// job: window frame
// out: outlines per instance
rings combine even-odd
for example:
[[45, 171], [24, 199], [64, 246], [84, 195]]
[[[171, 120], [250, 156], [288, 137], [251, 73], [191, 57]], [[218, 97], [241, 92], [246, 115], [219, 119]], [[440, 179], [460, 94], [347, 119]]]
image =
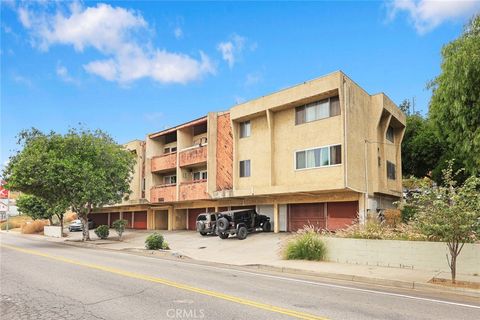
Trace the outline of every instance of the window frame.
[[[395, 141], [395, 130], [390, 124], [387, 128], [385, 135], [386, 140], [392, 143], [396, 142]], [[391, 132], [391, 139], [389, 138], [390, 136], [389, 132]]]
[[[200, 181], [207, 180], [208, 177], [207, 170], [198, 170], [200, 171], [196, 171], [192, 172], [192, 181]], [[194, 177], [198, 172], [200, 179], [195, 179]], [[205, 175], [205, 179], [204, 177]]]
[[[246, 120], [239, 123], [239, 137], [240, 139], [245, 138], [247, 138], [251, 136], [251, 122], [250, 120]], [[245, 131], [247, 131], [246, 128], [248, 128], [248, 132]]]
[[[387, 160], [386, 161], [386, 170], [387, 180], [396, 180], [396, 164]], [[393, 174], [392, 176], [389, 174], [390, 168], [393, 168]]]
[[[337, 96], [333, 96], [318, 100], [305, 104], [298, 106], [294, 107], [295, 117], [295, 126], [300, 125], [317, 121], [330, 118], [341, 115], [341, 111], [339, 95], [335, 95]], [[327, 108], [328, 112], [328, 117], [318, 117], [319, 110], [318, 109], [321, 103], [326, 100], [328, 104]], [[333, 115], [332, 108], [332, 102], [331, 102], [333, 98], [338, 98], [338, 114]], [[313, 120], [307, 121], [307, 108], [314, 108], [315, 116]], [[299, 114], [301, 114], [301, 118], [300, 120]]]
[[[331, 145], [327, 145], [315, 147], [304, 149], [299, 149], [294, 151], [293, 155], [294, 163], [293, 162], [294, 171], [298, 171], [315, 169], [332, 167], [339, 166], [343, 165], [343, 156], [342, 151], [343, 149], [342, 144], [329, 144]], [[317, 150], [320, 149], [319, 154], [320, 152], [320, 164], [319, 166], [307, 167], [307, 155], [308, 151], [312, 151], [313, 150], [315, 155], [315, 150]], [[334, 147], [338, 147], [336, 146], [340, 146], [340, 150], [341, 159], [340, 163], [335, 164], [331, 164], [332, 155], [331, 152], [331, 148]], [[305, 161], [305, 167], [303, 168], [297, 168], [297, 153], [301, 153], [302, 152], [306, 153], [304, 157]], [[328, 151], [328, 156], [329, 164], [327, 165], [321, 165], [322, 155], [322, 149], [327, 149]], [[315, 163], [315, 158], [314, 161]]]
[[[163, 176], [163, 179], [164, 185], [176, 185], [177, 183], [176, 174], [172, 175], [167, 175]], [[172, 177], [175, 177], [175, 181], [173, 184], [171, 181]], [[165, 182], [168, 177], [170, 181], [170, 183], [165, 183]]]
[[[247, 160], [240, 160], [239, 163], [239, 178], [246, 178], [251, 177], [251, 160], [249, 159], [245, 159]], [[245, 163], [249, 162], [248, 163], [248, 175], [241, 175], [242, 171], [242, 162]], [[246, 167], [245, 165], [244, 174], [246, 173]]]

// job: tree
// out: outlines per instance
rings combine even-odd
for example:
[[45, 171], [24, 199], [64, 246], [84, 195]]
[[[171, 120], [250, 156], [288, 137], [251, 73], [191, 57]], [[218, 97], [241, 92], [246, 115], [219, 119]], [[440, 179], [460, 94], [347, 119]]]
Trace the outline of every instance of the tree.
[[34, 220], [43, 219], [48, 219], [53, 226], [52, 218], [52, 214], [45, 202], [45, 201], [38, 197], [31, 195], [22, 195], [17, 199], [16, 204], [20, 213], [26, 215], [30, 217]]
[[480, 235], [476, 233], [480, 228], [480, 178], [473, 176], [469, 177], [462, 185], [458, 186], [454, 178], [452, 162], [449, 162], [447, 169], [443, 171], [445, 184], [434, 188], [424, 188], [422, 192], [415, 198], [414, 203], [417, 209], [417, 222], [420, 229], [431, 239], [446, 242], [449, 252], [447, 259], [451, 272], [452, 282], [455, 283], [456, 279], [456, 261], [465, 243], [475, 242]]
[[425, 177], [434, 178], [438, 179], [439, 177], [432, 174], [438, 171], [437, 167], [445, 162], [444, 155], [446, 150], [441, 141], [437, 136], [432, 123], [418, 114], [414, 114], [407, 117], [405, 134], [402, 143], [402, 170], [404, 177], [412, 176], [420, 178]]
[[122, 236], [125, 230], [126, 225], [127, 227], [128, 222], [127, 220], [121, 219], [122, 220], [118, 220], [114, 221], [112, 225], [115, 230], [119, 236], [119, 240], [123, 239], [122, 238]]
[[427, 86], [433, 90], [429, 113], [437, 134], [445, 144], [451, 147], [451, 154], [454, 154], [456, 159], [461, 160], [468, 174], [476, 174], [480, 172], [480, 43], [480, 15], [477, 14], [465, 28], [463, 34], [457, 39], [449, 43], [442, 48], [442, 56], [441, 73]]
[[399, 106], [400, 110], [402, 110], [408, 117], [411, 113], [410, 108], [411, 110], [411, 104], [409, 100], [405, 98]]
[[43, 198], [50, 204], [65, 203], [78, 215], [83, 224], [83, 240], [89, 240], [88, 215], [96, 208], [120, 202], [122, 198], [130, 193], [129, 184], [132, 176], [135, 159], [132, 154], [119, 145], [105, 132], [98, 130], [94, 131], [79, 129], [71, 129], [67, 134], [63, 135], [53, 132], [45, 134], [35, 129], [28, 131], [21, 132], [19, 142], [24, 148], [12, 157], [3, 174], [9, 189], [16, 190]]

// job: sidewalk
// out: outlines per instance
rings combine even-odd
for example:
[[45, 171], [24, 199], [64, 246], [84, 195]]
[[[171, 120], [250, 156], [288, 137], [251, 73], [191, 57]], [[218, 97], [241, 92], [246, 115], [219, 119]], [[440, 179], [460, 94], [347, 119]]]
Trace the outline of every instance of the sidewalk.
[[[449, 279], [450, 273], [408, 269], [325, 262], [283, 260], [280, 255], [282, 243], [290, 234], [259, 233], [249, 235], [247, 239], [241, 241], [233, 237], [225, 240], [211, 236], [203, 237], [192, 231], [161, 231], [172, 250], [168, 254], [164, 252], [154, 252], [158, 256], [185, 257], [200, 261], [236, 266], [251, 267], [266, 270], [344, 280], [403, 288], [442, 291], [480, 297], [480, 290], [441, 286], [428, 283], [433, 277]], [[49, 238], [38, 235], [26, 235], [40, 239], [84, 247], [94, 247], [104, 249], [148, 254], [152, 256], [152, 252], [144, 249], [145, 239], [152, 231], [125, 231], [122, 242], [117, 240], [115, 233], [112, 229], [108, 240], [99, 240], [92, 231], [91, 236], [92, 241], [87, 243], [81, 242], [81, 232], [72, 233], [66, 238]], [[480, 277], [458, 274], [457, 280], [476, 282], [480, 282]]]

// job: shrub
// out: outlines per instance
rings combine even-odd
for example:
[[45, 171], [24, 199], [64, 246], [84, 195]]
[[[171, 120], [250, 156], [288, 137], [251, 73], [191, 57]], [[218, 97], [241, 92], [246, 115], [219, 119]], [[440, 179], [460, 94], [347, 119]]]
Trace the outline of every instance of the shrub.
[[112, 223], [112, 225], [115, 230], [119, 236], [120, 241], [123, 233], [125, 230], [126, 225], [127, 227], [128, 221], [123, 219], [121, 220], [117, 220]]
[[65, 215], [65, 222], [70, 222], [74, 220], [78, 219], [78, 217], [76, 213], [70, 212]]
[[21, 232], [24, 234], [32, 234], [39, 233], [44, 231], [44, 226], [49, 224], [48, 220], [34, 220], [34, 221], [23, 224], [21, 228]]
[[145, 245], [146, 249], [151, 250], [155, 250], [162, 249], [163, 247], [164, 240], [163, 236], [159, 233], [153, 233], [147, 237], [145, 241]]
[[404, 205], [404, 206], [401, 211], [401, 216], [402, 222], [407, 223], [414, 220], [416, 214], [416, 210], [414, 206], [412, 205]]
[[100, 239], [107, 239], [109, 235], [109, 227], [106, 225], [101, 225], [97, 227], [94, 232]]
[[300, 232], [290, 240], [288, 242], [285, 249], [284, 254], [284, 258], [288, 260], [316, 260], [318, 261], [326, 259], [326, 246], [322, 240], [320, 234], [316, 232], [312, 231], [304, 231], [306, 230]]
[[364, 226], [357, 223], [345, 229], [337, 231], [336, 236], [344, 238], [370, 239], [393, 240], [427, 241], [427, 236], [420, 232], [414, 224], [400, 224], [395, 228], [391, 227], [387, 225], [383, 225], [375, 221], [368, 221]]
[[16, 226], [10, 222], [4, 222], [0, 224], [0, 229], [3, 230], [7, 230], [7, 224], [9, 230], [15, 228]]
[[162, 247], [161, 249], [164, 250], [168, 250], [170, 249], [168, 244], [165, 240], [164, 242], [163, 240]]

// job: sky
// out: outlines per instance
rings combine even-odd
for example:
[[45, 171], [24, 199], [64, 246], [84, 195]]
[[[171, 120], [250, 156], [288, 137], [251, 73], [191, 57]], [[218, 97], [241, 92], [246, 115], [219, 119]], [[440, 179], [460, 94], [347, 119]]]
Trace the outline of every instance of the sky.
[[165, 2], [153, 1], [81, 2], [1, 0], [1, 63], [0, 164], [4, 164], [17, 147], [15, 137], [20, 130], [35, 127], [45, 131], [64, 132], [72, 127], [99, 128], [109, 132], [119, 144], [135, 139], [144, 139], [146, 135], [202, 116], [208, 112], [226, 110], [235, 105], [341, 69], [370, 94], [384, 92], [396, 103], [415, 98], [416, 110], [426, 114], [431, 93], [425, 85], [440, 72], [442, 46], [460, 35], [464, 25], [476, 13], [480, 12], [480, 1], [435, 1], [421, 0], [313, 2]]

